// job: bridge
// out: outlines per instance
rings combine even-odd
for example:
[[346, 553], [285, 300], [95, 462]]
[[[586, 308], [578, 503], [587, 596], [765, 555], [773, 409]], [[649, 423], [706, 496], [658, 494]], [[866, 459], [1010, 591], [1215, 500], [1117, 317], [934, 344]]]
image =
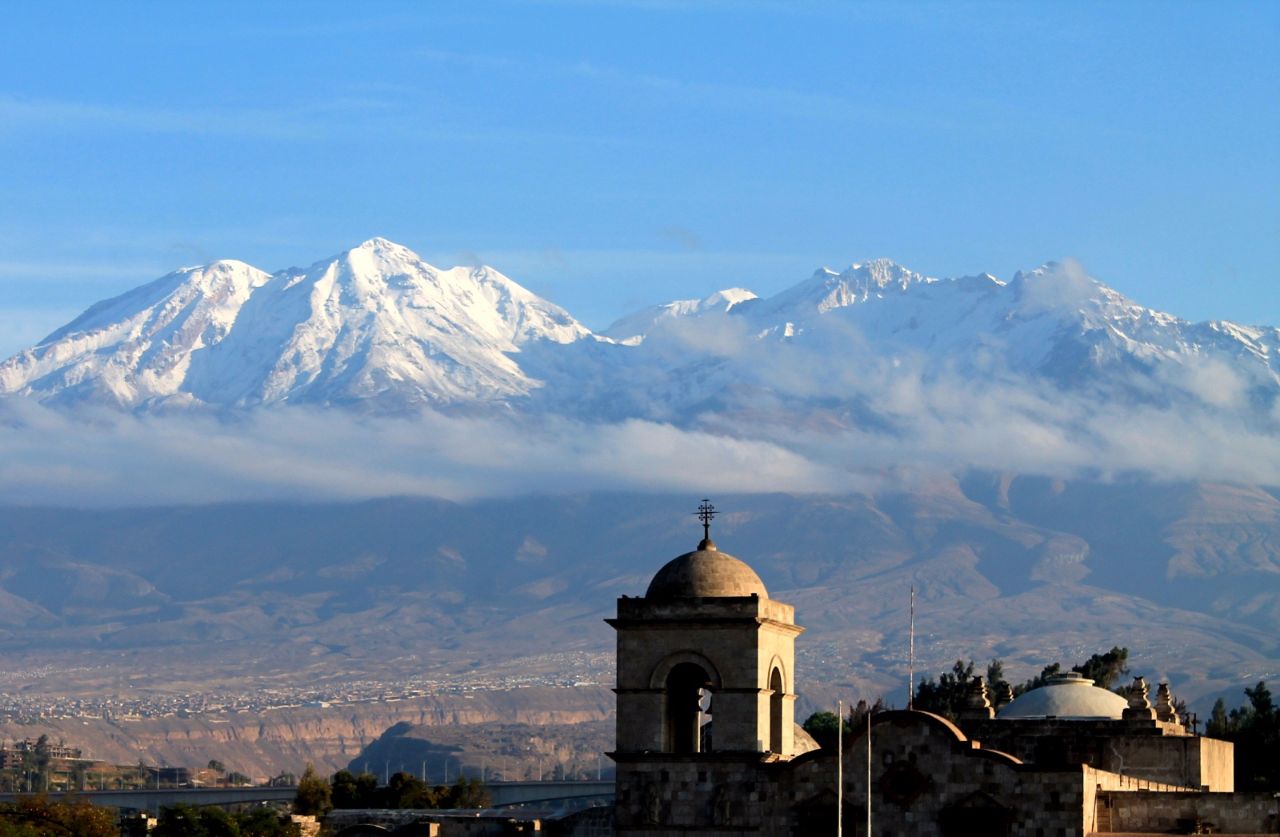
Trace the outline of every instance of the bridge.
[[[292, 801], [296, 794], [296, 786], [281, 787], [171, 788], [136, 790], [88, 790], [71, 793], [55, 792], [47, 794], [50, 799], [69, 797], [85, 800], [97, 805], [128, 810], [154, 810], [179, 804], [198, 806], [221, 806], [246, 803], [274, 801]], [[614, 780], [558, 780], [554, 781], [524, 781], [490, 782], [486, 784], [493, 808], [554, 803], [572, 800], [608, 799], [614, 795]], [[10, 803], [27, 794], [0, 793], [0, 803]]]
[[485, 783], [491, 799], [491, 807], [500, 808], [524, 804], [544, 804], [574, 800], [611, 799], [615, 793], [615, 781], [611, 779], [603, 780], [515, 781]]
[[[72, 792], [48, 792], [47, 797], [54, 800], [69, 798], [84, 800], [96, 805], [128, 810], [157, 810], [162, 807], [183, 804], [197, 806], [221, 806], [245, 803], [272, 801], [292, 801], [296, 795], [296, 786], [283, 787], [178, 788], [169, 788], [138, 790], [88, 790]], [[0, 793], [0, 803], [10, 803], [30, 794]]]

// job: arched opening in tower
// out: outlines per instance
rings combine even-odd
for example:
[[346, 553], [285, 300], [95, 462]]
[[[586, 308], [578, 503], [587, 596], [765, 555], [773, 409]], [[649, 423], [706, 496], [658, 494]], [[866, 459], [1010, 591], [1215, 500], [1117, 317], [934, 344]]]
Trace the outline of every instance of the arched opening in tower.
[[769, 687], [772, 692], [770, 699], [769, 728], [769, 750], [775, 753], [783, 753], [783, 701], [785, 689], [781, 672], [778, 668], [774, 666], [770, 678]]
[[696, 753], [701, 751], [701, 729], [712, 682], [710, 675], [696, 663], [684, 662], [672, 668], [666, 679], [666, 750], [675, 753]]

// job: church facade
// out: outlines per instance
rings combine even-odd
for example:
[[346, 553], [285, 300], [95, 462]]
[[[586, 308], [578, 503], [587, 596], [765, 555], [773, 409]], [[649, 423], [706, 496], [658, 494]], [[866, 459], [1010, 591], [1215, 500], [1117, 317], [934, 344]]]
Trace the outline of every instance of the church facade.
[[1242, 833], [1276, 833], [1280, 816], [1271, 796], [1234, 793], [1231, 744], [1192, 735], [1163, 710], [1169, 698], [1165, 687], [1153, 708], [1140, 678], [1130, 702], [1075, 677], [1026, 694], [996, 713], [981, 681], [974, 682], [969, 708], [958, 723], [922, 711], [891, 711], [874, 714], [868, 730], [859, 731], [842, 758], [821, 749], [795, 724], [795, 642], [802, 632], [791, 606], [770, 598], [761, 578], [745, 563], [720, 550], [709, 537], [709, 514], [705, 515], [703, 542], [660, 568], [643, 596], [619, 598], [612, 625], [617, 639], [616, 803], [613, 823], [618, 835], [835, 835], [839, 808], [844, 835], [867, 835], [868, 812], [874, 835], [1017, 835], [1021, 837], [1075, 837], [1112, 831], [1158, 832], [1199, 824]]

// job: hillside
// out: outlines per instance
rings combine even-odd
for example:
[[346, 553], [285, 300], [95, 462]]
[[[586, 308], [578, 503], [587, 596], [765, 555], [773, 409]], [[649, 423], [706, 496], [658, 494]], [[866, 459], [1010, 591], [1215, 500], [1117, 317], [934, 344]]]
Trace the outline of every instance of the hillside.
[[[306, 701], [464, 685], [495, 689], [531, 684], [612, 683], [612, 637], [603, 622], [618, 595], [639, 595], [656, 569], [696, 541], [689, 498], [657, 495], [588, 494], [455, 503], [409, 499], [322, 505], [255, 504], [120, 511], [0, 509], [0, 551], [7, 557], [0, 585], [11, 603], [0, 638], [0, 662], [16, 674], [10, 697], [37, 703], [53, 696], [204, 696], [194, 708], [246, 694], [276, 694]], [[1081, 658], [1116, 643], [1133, 648], [1135, 664], [1151, 677], [1169, 677], [1184, 697], [1203, 701], [1240, 683], [1280, 676], [1279, 499], [1268, 491], [1210, 484], [1106, 484], [975, 474], [961, 481], [939, 481], [910, 492], [832, 496], [754, 495], [721, 497], [716, 540], [758, 570], [772, 594], [794, 604], [807, 631], [800, 645], [801, 682], [898, 697], [905, 679], [908, 588], [917, 586], [920, 670], [940, 670], [957, 657], [1003, 658], [1015, 676], [1029, 676], [1049, 661]]]

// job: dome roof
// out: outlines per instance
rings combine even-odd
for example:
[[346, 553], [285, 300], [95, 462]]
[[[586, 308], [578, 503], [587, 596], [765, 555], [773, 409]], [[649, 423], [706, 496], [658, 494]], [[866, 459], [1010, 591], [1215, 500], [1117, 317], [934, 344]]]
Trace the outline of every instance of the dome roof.
[[768, 597], [767, 591], [758, 575], [744, 562], [726, 553], [720, 552], [712, 540], [704, 539], [695, 551], [684, 554], [667, 563], [654, 576], [645, 595], [646, 599], [669, 599], [715, 597], [748, 597], [754, 595], [764, 599]]
[[812, 735], [806, 731], [800, 723], [793, 724], [793, 749], [796, 755], [820, 749], [820, 745]]
[[1053, 717], [1061, 719], [1081, 720], [1086, 719], [1121, 719], [1128, 702], [1118, 694], [1094, 685], [1094, 681], [1074, 672], [1069, 672], [1050, 679], [1045, 685], [1029, 691], [1018, 697], [999, 711], [997, 717], [1001, 719], [1031, 719]]

